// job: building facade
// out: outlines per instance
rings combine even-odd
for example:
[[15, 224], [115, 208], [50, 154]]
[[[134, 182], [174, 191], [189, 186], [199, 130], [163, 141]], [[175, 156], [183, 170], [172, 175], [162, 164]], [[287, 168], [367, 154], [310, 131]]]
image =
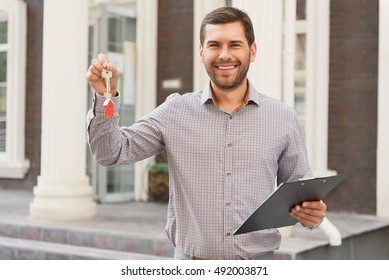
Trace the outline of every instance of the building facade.
[[[274, 0], [211, 0], [110, 0], [71, 1], [35, 0], [0, 0], [0, 61], [3, 66], [0, 75], [0, 188], [34, 189], [35, 199], [32, 203], [32, 215], [43, 215], [51, 208], [45, 206], [53, 196], [62, 204], [65, 197], [72, 197], [88, 216], [93, 215], [93, 201], [105, 203], [120, 201], [147, 199], [147, 169], [156, 161], [165, 161], [164, 154], [132, 165], [109, 168], [100, 167], [91, 158], [85, 142], [85, 114], [92, 97], [84, 76], [90, 59], [100, 52], [105, 52], [118, 67], [121, 74], [122, 109], [122, 124], [128, 125], [160, 104], [173, 92], [183, 93], [202, 89], [209, 80], [198, 58], [199, 28], [203, 15], [219, 6], [232, 5], [247, 11], [253, 21], [259, 53], [249, 72], [249, 77], [259, 91], [279, 99], [296, 109], [306, 136], [310, 161], [316, 176], [350, 173], [348, 178], [325, 199], [330, 211], [348, 212], [389, 217], [389, 180], [385, 174], [389, 169], [389, 131], [388, 98], [384, 93], [389, 91], [389, 33], [383, 26], [388, 26], [389, 4], [384, 0], [365, 1], [323, 0]], [[62, 82], [74, 71], [79, 77], [70, 77], [72, 84], [69, 88]], [[64, 36], [68, 43], [57, 44]], [[65, 22], [70, 16], [73, 23]], [[60, 100], [71, 103], [62, 105]], [[74, 58], [77, 62], [68, 64]]]

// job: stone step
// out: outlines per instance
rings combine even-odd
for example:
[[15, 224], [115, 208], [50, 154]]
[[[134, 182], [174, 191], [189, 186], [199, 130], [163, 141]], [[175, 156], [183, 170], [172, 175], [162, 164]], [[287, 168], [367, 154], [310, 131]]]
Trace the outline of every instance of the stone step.
[[50, 260], [150, 260], [169, 259], [169, 258], [152, 255], [118, 251], [94, 248], [64, 244], [40, 241], [6, 237], [0, 236], [0, 259], [5, 260]]
[[113, 252], [131, 253], [136, 255], [145, 256], [149, 255], [167, 258], [171, 258], [173, 254], [173, 249], [171, 243], [166, 239], [134, 236], [130, 234], [125, 234], [116, 232], [109, 229], [103, 230], [94, 230], [82, 228], [66, 227], [60, 227], [58, 226], [20, 222], [4, 221], [0, 221], [0, 236], [14, 239], [13, 243], [17, 244], [18, 240], [27, 240], [39, 242], [38, 244], [68, 245], [78, 248], [86, 247], [88, 250], [92, 248], [106, 250]]

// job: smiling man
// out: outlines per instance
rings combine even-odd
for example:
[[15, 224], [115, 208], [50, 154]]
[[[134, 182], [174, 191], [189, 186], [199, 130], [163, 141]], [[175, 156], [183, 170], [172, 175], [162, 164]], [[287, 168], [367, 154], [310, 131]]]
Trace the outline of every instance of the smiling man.
[[[255, 61], [256, 47], [251, 22], [243, 21], [230, 22], [226, 20], [228, 22], [221, 24], [212, 24], [213, 18], [209, 16], [203, 22], [200, 31], [200, 57], [211, 80], [212, 86], [212, 92], [215, 103], [232, 112], [241, 106], [243, 101], [247, 101], [246, 99], [248, 86], [246, 76], [251, 62]], [[248, 28], [249, 38], [245, 37], [245, 28]]]
[[[120, 97], [116, 91], [118, 72], [115, 66], [111, 65], [106, 55], [100, 54], [93, 60], [86, 75], [91, 86], [96, 92], [92, 109], [88, 113], [87, 120], [89, 145], [96, 161], [105, 166], [133, 163], [166, 150], [169, 166], [169, 203], [167, 217], [166, 232], [174, 247], [176, 259], [263, 259], [272, 258], [272, 253], [279, 247], [281, 239], [277, 229], [262, 230], [234, 236], [234, 232], [274, 190], [274, 185], [312, 175], [308, 162], [304, 138], [294, 110], [278, 101], [258, 92], [248, 80], [246, 75], [250, 65], [255, 59], [257, 49], [251, 20], [245, 12], [231, 7], [222, 7], [207, 14], [203, 21], [200, 32], [200, 58], [210, 76], [210, 82], [202, 91], [183, 94], [173, 94], [152, 112], [129, 127], [119, 127], [119, 115]], [[321, 201], [307, 201], [291, 209], [290, 215], [307, 228], [315, 228], [325, 216], [327, 206]], [[115, 109], [114, 118], [104, 117], [104, 106], [106, 85], [101, 75], [103, 70], [113, 71], [110, 86]]]

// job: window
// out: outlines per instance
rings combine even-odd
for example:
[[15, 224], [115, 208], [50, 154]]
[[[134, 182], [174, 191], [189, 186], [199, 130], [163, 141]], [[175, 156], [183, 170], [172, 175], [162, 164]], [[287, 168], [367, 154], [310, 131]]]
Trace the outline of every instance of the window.
[[306, 112], [305, 107], [306, 99], [305, 101], [306, 91], [306, 33], [307, 29], [306, 22], [306, 0], [297, 0], [296, 5], [296, 14], [295, 37], [295, 52], [294, 75], [294, 80], [295, 84], [294, 91], [294, 107], [298, 114], [300, 122], [304, 131], [305, 131], [305, 122]]
[[25, 127], [25, 91], [26, 47], [26, 4], [22, 1], [0, 0], [0, 100], [0, 178], [23, 178], [28, 170], [29, 166], [29, 162], [25, 158], [25, 139], [24, 135]]
[[8, 44], [7, 46], [8, 38], [8, 18], [5, 12], [0, 10], [0, 65], [3, 65], [0, 68], [0, 152], [5, 152], [6, 142], [6, 115], [7, 107], [6, 109], [7, 99], [7, 54]]
[[309, 159], [315, 175], [320, 176], [331, 175], [336, 172], [327, 169], [328, 147], [328, 98], [329, 54], [329, 0], [316, 1], [312, 0], [296, 0], [295, 29], [295, 53], [294, 76], [294, 107], [298, 114], [299, 119], [306, 136]]

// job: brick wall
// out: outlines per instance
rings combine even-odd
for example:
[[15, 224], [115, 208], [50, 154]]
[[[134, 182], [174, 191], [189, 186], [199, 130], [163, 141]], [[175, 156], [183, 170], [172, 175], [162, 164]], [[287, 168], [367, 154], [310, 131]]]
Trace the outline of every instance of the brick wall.
[[[194, 12], [193, 0], [158, 0], [158, 32], [157, 75], [157, 105], [163, 103], [167, 96], [174, 92], [177, 92], [182, 94], [193, 90], [193, 17]], [[177, 79], [181, 81], [181, 87], [177, 89], [163, 89], [162, 84], [163, 80]], [[167, 162], [166, 153], [162, 153], [156, 157], [157, 162]]]
[[377, 131], [377, 84], [378, 62], [378, 0], [332, 0], [330, 12], [330, 74], [329, 97], [329, 155], [328, 162], [329, 168], [335, 170], [339, 173], [348, 172], [350, 176], [345, 183], [331, 193], [326, 201], [331, 211], [338, 211], [353, 212], [365, 214], [376, 214], [376, 165]]
[[30, 170], [24, 179], [0, 179], [0, 187], [5, 188], [31, 188], [37, 184], [37, 177], [40, 173], [41, 134], [41, 114], [42, 70], [42, 44], [43, 22], [43, 0], [24, 0], [27, 4], [27, 57], [26, 61], [27, 65], [26, 70], [26, 103], [25, 136], [26, 137], [25, 146], [26, 157], [30, 162]]
[[[183, 93], [192, 91], [193, 85], [193, 0], [160, 0], [158, 3], [158, 55], [157, 70], [157, 103], [160, 104], [165, 100], [167, 96], [173, 92]], [[162, 81], [173, 78], [180, 79], [182, 83], [182, 87], [178, 89], [162, 89]]]

